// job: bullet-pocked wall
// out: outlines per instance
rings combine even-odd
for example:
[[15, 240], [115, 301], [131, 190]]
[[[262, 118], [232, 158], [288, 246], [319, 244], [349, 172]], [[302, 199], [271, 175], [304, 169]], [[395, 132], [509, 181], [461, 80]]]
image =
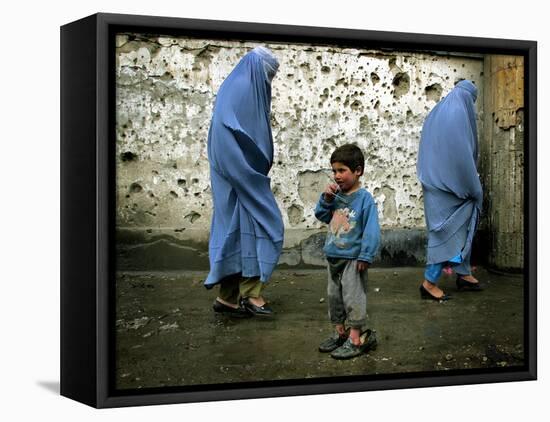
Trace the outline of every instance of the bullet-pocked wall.
[[[429, 111], [460, 79], [471, 79], [480, 89], [477, 103], [479, 127], [483, 120], [483, 56], [368, 50], [330, 46], [263, 43], [278, 57], [280, 68], [272, 84], [272, 123], [275, 152], [274, 164], [270, 174], [272, 187], [285, 223], [285, 252], [281, 260], [283, 264], [323, 264], [321, 250], [324, 226], [315, 219], [313, 211], [320, 194], [330, 179], [330, 155], [336, 147], [345, 143], [355, 143], [363, 149], [366, 160], [363, 184], [373, 195], [378, 205], [380, 222], [385, 234], [382, 255], [398, 256], [406, 253], [421, 261], [424, 250], [422, 235], [425, 226], [421, 187], [416, 178], [416, 160], [422, 124]], [[117, 237], [122, 267], [133, 268], [137, 266], [174, 268], [204, 265], [212, 210], [206, 143], [213, 104], [220, 85], [243, 55], [260, 43], [118, 34], [116, 38], [116, 130]]]

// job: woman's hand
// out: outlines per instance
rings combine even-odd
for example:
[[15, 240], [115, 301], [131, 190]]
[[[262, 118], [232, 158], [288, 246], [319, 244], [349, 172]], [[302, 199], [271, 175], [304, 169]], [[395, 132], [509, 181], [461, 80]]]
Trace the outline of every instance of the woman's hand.
[[339, 187], [336, 183], [332, 183], [327, 185], [324, 192], [324, 200], [327, 202], [332, 202], [335, 197], [336, 192], [337, 192]]

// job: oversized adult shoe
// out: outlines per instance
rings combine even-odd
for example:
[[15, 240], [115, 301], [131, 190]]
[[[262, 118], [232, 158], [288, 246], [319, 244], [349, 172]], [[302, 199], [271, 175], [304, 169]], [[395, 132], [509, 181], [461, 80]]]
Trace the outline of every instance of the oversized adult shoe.
[[336, 349], [343, 345], [346, 340], [347, 340], [349, 332], [347, 332], [343, 335], [339, 335], [338, 333], [334, 333], [334, 335], [323, 341], [319, 346], [319, 352], [326, 353], [331, 352]]
[[360, 345], [354, 345], [349, 336], [343, 344], [343, 345], [336, 349], [331, 353], [331, 358], [342, 360], [346, 359], [350, 359], [361, 355], [366, 353], [370, 350], [375, 350], [377, 346], [377, 340], [375, 332], [369, 329], [368, 329], [361, 334], [360, 338], [362, 342]]

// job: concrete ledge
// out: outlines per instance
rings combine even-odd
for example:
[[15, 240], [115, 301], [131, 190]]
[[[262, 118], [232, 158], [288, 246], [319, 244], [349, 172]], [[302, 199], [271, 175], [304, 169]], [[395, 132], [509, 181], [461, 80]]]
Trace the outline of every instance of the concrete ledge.
[[[209, 269], [208, 254], [208, 244], [204, 236], [194, 239], [184, 238], [177, 232], [166, 230], [157, 230], [119, 229], [116, 234], [117, 242], [117, 271], [156, 271], [179, 270], [205, 270]], [[391, 229], [382, 231], [382, 242], [379, 254], [375, 262], [376, 266], [411, 266], [422, 265], [425, 261], [425, 252], [426, 236], [425, 231], [417, 229]], [[298, 269], [321, 268], [325, 266], [325, 258], [322, 250], [326, 235], [323, 231], [322, 232], [304, 233], [307, 237], [289, 247], [284, 248], [280, 261], [279, 268], [294, 268]]]

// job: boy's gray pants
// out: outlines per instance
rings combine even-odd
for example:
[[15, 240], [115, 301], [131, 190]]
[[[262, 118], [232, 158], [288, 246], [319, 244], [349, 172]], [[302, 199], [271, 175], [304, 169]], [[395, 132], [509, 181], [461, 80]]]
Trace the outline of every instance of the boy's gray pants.
[[357, 269], [357, 260], [334, 258], [327, 257], [328, 265], [328, 293], [329, 315], [330, 321], [334, 324], [345, 324], [353, 328], [357, 328], [362, 330], [366, 328], [367, 310], [367, 272], [366, 268], [361, 274]]

